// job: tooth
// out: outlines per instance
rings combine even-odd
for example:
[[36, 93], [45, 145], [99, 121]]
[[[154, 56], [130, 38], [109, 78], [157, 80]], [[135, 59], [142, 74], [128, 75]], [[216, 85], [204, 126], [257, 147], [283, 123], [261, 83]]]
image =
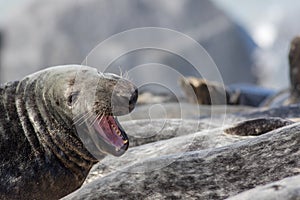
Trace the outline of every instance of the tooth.
[[124, 140], [123, 142], [124, 144], [128, 143], [128, 140]]
[[116, 133], [120, 136], [121, 136], [121, 132], [118, 130], [116, 130]]
[[118, 151], [121, 149], [117, 147], [116, 146], [115, 150]]

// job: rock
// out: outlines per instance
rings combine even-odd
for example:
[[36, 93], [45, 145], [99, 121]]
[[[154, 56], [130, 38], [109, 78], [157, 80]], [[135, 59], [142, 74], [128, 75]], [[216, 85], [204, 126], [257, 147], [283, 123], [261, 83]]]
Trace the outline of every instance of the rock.
[[[243, 118], [249, 118], [247, 119], [255, 118], [270, 117], [289, 118], [297, 118], [299, 117], [300, 109], [299, 104], [291, 104], [293, 105], [283, 106], [279, 106], [272, 108], [262, 108], [254, 110], [251, 111], [253, 112], [241, 112], [239, 116]], [[237, 115], [236, 117], [238, 117]]]
[[185, 94], [185, 98], [191, 103], [196, 103], [202, 105], [209, 105], [213, 104], [216, 105], [220, 104], [235, 105], [242, 105], [247, 106], [258, 107], [262, 104], [267, 104], [264, 102], [273, 100], [273, 95], [278, 95], [277, 92], [264, 88], [253, 85], [247, 84], [235, 84], [227, 86], [217, 82], [209, 81], [201, 78], [191, 77], [179, 78], [179, 84], [181, 88]]
[[190, 103], [196, 103], [205, 105], [218, 104], [227, 104], [225, 103], [228, 102], [227, 96], [228, 97], [225, 86], [221, 84], [213, 82], [208, 82], [204, 79], [200, 79], [195, 77], [186, 77], [184, 78], [180, 78], [179, 80], [179, 84], [185, 95], [187, 99]]
[[279, 118], [270, 117], [268, 118], [257, 118], [244, 121], [237, 124], [232, 127], [225, 129], [225, 133], [230, 134], [244, 136], [255, 136], [263, 134], [282, 127], [289, 125], [294, 123], [294, 122], [290, 120], [286, 120]]
[[296, 175], [298, 176], [289, 177], [263, 186], [259, 186], [255, 188], [239, 194], [235, 196], [228, 198], [228, 200], [252, 200], [254, 196], [256, 200], [296, 200], [300, 199], [300, 175]]
[[[123, 157], [118, 157], [108, 156], [93, 167], [88, 178], [87, 178], [86, 182], [90, 182], [100, 176], [104, 176], [111, 172], [121, 170], [127, 166], [140, 163], [145, 161], [148, 159], [154, 159], [163, 155], [180, 154], [187, 152], [199, 150], [208, 149], [225, 146], [241, 140], [249, 139], [247, 137], [241, 137], [225, 134], [224, 135], [223, 128], [216, 128], [207, 126], [206, 128], [199, 126], [199, 122], [195, 120], [194, 121], [188, 120], [189, 121], [174, 119], [172, 120], [168, 120], [164, 127], [155, 138], [156, 140], [150, 142], [148, 138], [135, 138], [133, 146], [143, 144], [143, 145], [129, 149]], [[144, 128], [138, 127], [135, 125], [130, 125], [139, 121], [135, 122], [124, 123], [124, 125], [128, 126], [127, 133], [135, 132], [138, 136], [137, 130], [139, 130], [141, 136], [147, 136], [147, 134], [152, 134], [151, 131], [156, 128], [156, 126], [159, 120], [157, 120], [149, 124]], [[162, 168], [170, 163], [163, 163], [156, 166], [158, 168]], [[141, 121], [142, 122], [137, 124], [144, 125], [146, 121]], [[131, 145], [132, 138], [130, 137], [130, 147]], [[194, 128], [198, 125], [198, 129]], [[199, 132], [198, 131], [203, 128], [203, 130]], [[138, 171], [136, 172], [142, 173], [143, 172]]]
[[176, 137], [191, 134], [203, 130], [214, 128], [216, 128], [216, 126], [203, 122], [203, 123], [197, 120], [192, 120], [170, 119], [155, 119], [151, 120], [135, 120], [129, 121], [122, 123], [122, 126], [126, 132], [129, 138], [130, 143], [130, 147], [137, 146], [144, 144], [158, 141], [172, 138]]
[[[300, 128], [298, 124], [293, 124], [259, 136], [218, 148], [193, 151], [155, 157], [128, 166], [119, 171], [112, 172], [85, 185], [80, 189], [64, 198], [65, 199], [164, 199], [223, 199], [253, 188], [259, 185], [265, 184], [279, 180], [289, 176], [293, 176], [299, 174], [300, 156]], [[174, 145], [165, 140], [165, 149]], [[164, 167], [157, 169], [157, 165], [168, 164]], [[149, 150], [154, 147], [150, 144], [147, 144]]]

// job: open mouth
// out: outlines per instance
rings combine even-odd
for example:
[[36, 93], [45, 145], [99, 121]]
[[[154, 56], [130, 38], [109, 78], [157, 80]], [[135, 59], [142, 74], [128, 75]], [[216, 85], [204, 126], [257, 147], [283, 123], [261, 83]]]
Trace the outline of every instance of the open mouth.
[[111, 148], [114, 152], [109, 152], [116, 156], [120, 156], [121, 155], [128, 149], [129, 143], [128, 138], [125, 132], [119, 123], [116, 117], [112, 116], [103, 116], [102, 118], [98, 119], [96, 123], [94, 123], [94, 127], [97, 132]]

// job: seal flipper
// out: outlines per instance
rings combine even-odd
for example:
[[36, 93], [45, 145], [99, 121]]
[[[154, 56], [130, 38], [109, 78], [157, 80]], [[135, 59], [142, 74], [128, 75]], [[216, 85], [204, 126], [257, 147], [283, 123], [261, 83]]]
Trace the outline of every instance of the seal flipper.
[[268, 132], [294, 123], [293, 121], [287, 120], [281, 118], [277, 118], [269, 117], [267, 118], [258, 118], [245, 121], [241, 122], [230, 128], [225, 129], [224, 132], [228, 134], [243, 136], [256, 136], [264, 134]]

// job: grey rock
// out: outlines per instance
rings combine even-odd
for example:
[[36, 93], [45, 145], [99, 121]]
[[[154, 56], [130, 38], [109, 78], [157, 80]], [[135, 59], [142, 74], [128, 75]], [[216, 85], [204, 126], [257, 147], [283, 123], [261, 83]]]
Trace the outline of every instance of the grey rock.
[[125, 129], [128, 135], [130, 143], [130, 147], [137, 146], [144, 144], [153, 142], [172, 138], [185, 135], [191, 134], [206, 129], [214, 128], [216, 126], [205, 123], [203, 123], [197, 120], [192, 120], [170, 119], [154, 119], [152, 120], [137, 120], [129, 121], [122, 123], [123, 128]]
[[289, 177], [263, 186], [259, 186], [255, 188], [239, 194], [235, 196], [228, 198], [228, 200], [252, 200], [255, 196], [255, 200], [299, 200], [300, 198], [300, 175], [296, 175], [298, 176]]
[[[113, 172], [103, 177], [86, 184], [80, 189], [64, 198], [65, 199], [173, 199], [223, 199], [253, 188], [259, 185], [265, 184], [279, 180], [289, 176], [293, 176], [299, 174], [299, 168], [300, 162], [299, 158], [300, 152], [299, 146], [300, 142], [300, 128], [298, 124], [293, 124], [257, 137], [252, 138], [223, 147], [163, 156], [149, 159], [129, 166], [119, 171]], [[157, 166], [163, 163], [168, 163], [168, 165], [157, 170]], [[146, 173], [136, 173], [144, 171]]]
[[[161, 156], [166, 155], [176, 154], [180, 155], [186, 152], [208, 149], [225, 146], [242, 140], [248, 139], [248, 137], [240, 137], [232, 135], [224, 134], [223, 128], [218, 128], [206, 127], [208, 128], [197, 133], [197, 129], [191, 130], [197, 121], [187, 121], [173, 119], [168, 121], [167, 130], [162, 129], [161, 135], [165, 135], [167, 133], [168, 137], [173, 135], [174, 138], [168, 139], [162, 137], [160, 141], [150, 143], [129, 149], [122, 157], [118, 157], [108, 156], [94, 166], [86, 180], [86, 182], [90, 182], [96, 178], [104, 176], [113, 171], [120, 171], [127, 166], [144, 162], [148, 159], [154, 159]], [[173, 162], [170, 159], [169, 163], [163, 163], [156, 165], [157, 169], [164, 167]], [[144, 129], [148, 132], [158, 123], [154, 123]], [[138, 129], [134, 126], [130, 127], [129, 132]], [[180, 121], [183, 128], [175, 128]], [[140, 138], [141, 142], [145, 142], [146, 139]], [[135, 171], [140, 173], [142, 171]]]
[[244, 118], [248, 118], [248, 119], [252, 118], [271, 117], [290, 118], [297, 118], [299, 117], [300, 109], [299, 104], [291, 104], [293, 105], [284, 106], [280, 106], [272, 108], [262, 108], [254, 110], [251, 111], [253, 112], [244, 112], [240, 113], [240, 117]]
[[224, 130], [227, 134], [231, 134], [244, 136], [248, 136], [250, 135], [255, 136], [263, 134], [282, 127], [289, 125], [294, 123], [295, 122], [289, 120], [285, 120], [280, 118], [268, 117], [270, 118], [257, 118], [248, 120], [241, 122], [230, 128]]

